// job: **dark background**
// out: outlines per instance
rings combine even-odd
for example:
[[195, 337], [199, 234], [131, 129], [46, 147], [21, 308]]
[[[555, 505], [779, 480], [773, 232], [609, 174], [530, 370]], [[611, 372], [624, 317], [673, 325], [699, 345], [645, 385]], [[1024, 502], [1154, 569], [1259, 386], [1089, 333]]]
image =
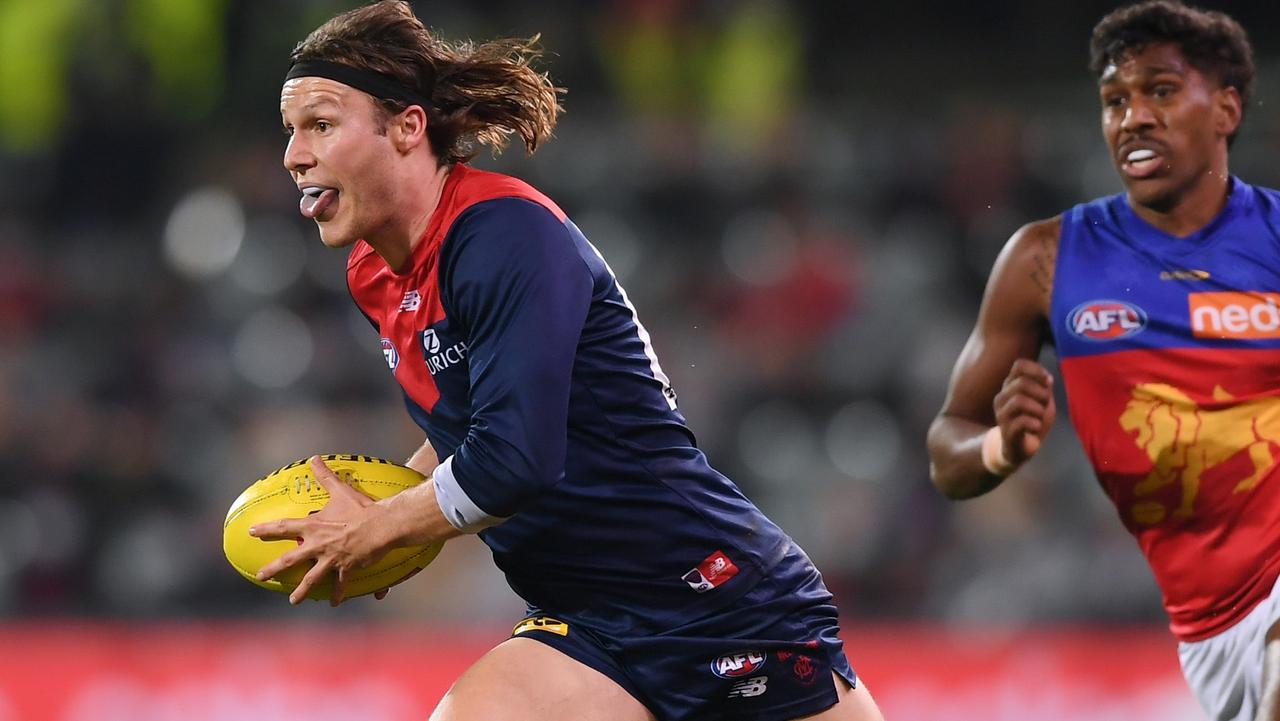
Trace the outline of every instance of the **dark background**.
[[[1151, 574], [1094, 481], [1063, 416], [1046, 453], [998, 491], [970, 504], [948, 504], [929, 485], [924, 432], [942, 400], [948, 373], [973, 321], [987, 272], [1001, 244], [1020, 224], [1121, 189], [1101, 142], [1095, 86], [1086, 69], [1088, 33], [1111, 3], [569, 1], [545, 2], [419, 2], [418, 15], [448, 38], [542, 34], [551, 76], [569, 89], [556, 139], [530, 159], [519, 146], [476, 165], [520, 175], [556, 199], [604, 253], [635, 301], [703, 449], [814, 556], [847, 613], [858, 619], [921, 619], [954, 623], [1164, 622]], [[376, 337], [346, 296], [343, 252], [324, 250], [282, 165], [277, 96], [292, 44], [349, 2], [214, 0], [0, 0], [0, 617], [244, 617], [288, 613], [287, 603], [239, 579], [221, 556], [219, 523], [238, 492], [270, 469], [315, 452], [359, 452], [404, 459], [421, 443], [383, 363]], [[506, 623], [520, 607], [474, 538], [453, 542], [434, 566], [378, 604], [363, 598], [338, 615]], [[1277, 7], [1269, 3], [1221, 3], [1253, 32], [1260, 73], [1257, 95], [1233, 154], [1233, 171], [1256, 183], [1277, 184]], [[298, 614], [333, 614], [311, 603]]]

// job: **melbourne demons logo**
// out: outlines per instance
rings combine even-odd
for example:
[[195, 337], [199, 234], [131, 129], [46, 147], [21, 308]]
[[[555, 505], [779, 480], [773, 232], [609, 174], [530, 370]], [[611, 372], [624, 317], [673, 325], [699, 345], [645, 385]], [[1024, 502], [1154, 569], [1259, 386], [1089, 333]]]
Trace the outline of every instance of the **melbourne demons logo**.
[[1068, 314], [1067, 325], [1071, 333], [1077, 337], [1091, 341], [1107, 341], [1131, 336], [1143, 330], [1147, 324], [1147, 315], [1141, 308], [1129, 303], [1113, 300], [1092, 300], [1079, 305]]

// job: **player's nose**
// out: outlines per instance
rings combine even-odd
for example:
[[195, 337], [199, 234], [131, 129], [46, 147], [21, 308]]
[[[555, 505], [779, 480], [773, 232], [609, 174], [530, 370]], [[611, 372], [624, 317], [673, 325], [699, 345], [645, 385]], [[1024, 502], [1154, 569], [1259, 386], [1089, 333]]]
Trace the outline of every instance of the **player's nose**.
[[1156, 125], [1156, 116], [1150, 104], [1140, 99], [1135, 99], [1128, 104], [1121, 122], [1121, 129], [1130, 131], [1145, 127], [1150, 127]]
[[314, 154], [307, 145], [300, 133], [294, 133], [290, 138], [285, 150], [283, 158], [283, 166], [292, 173], [298, 173], [315, 166], [316, 160]]

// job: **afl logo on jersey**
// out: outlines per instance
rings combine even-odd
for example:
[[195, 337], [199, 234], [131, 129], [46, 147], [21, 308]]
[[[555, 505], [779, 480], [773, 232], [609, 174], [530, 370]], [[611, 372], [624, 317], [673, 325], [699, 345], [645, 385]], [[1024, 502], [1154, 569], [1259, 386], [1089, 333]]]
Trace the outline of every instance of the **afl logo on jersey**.
[[1141, 308], [1129, 303], [1113, 300], [1093, 300], [1081, 304], [1071, 311], [1067, 318], [1068, 328], [1073, 335], [1089, 341], [1107, 341], [1131, 336], [1143, 330], [1147, 324], [1147, 315]]
[[380, 341], [384, 357], [390, 369], [395, 372], [399, 362], [399, 355], [393, 343], [388, 338], [382, 338]]

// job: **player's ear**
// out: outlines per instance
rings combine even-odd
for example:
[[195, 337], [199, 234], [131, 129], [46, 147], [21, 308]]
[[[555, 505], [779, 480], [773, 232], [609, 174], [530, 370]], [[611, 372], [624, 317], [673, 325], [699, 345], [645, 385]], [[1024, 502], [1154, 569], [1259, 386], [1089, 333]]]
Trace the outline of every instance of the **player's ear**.
[[1218, 90], [1215, 99], [1215, 121], [1216, 129], [1223, 137], [1227, 137], [1235, 133], [1239, 126], [1243, 115], [1243, 104], [1239, 93], [1236, 88], [1228, 86]]
[[412, 105], [390, 119], [388, 133], [392, 141], [401, 152], [407, 152], [418, 146], [428, 142], [427, 130], [428, 120], [425, 110], [420, 105]]

